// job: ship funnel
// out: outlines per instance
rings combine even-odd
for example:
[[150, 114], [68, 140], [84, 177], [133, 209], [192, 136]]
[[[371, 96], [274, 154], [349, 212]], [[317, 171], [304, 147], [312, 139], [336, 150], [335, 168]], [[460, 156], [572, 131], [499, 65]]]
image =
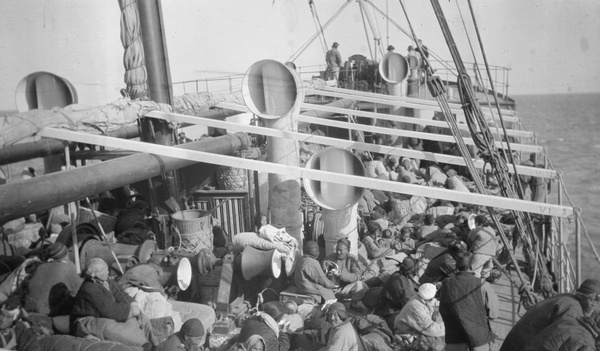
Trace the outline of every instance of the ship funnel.
[[[343, 210], [351, 207], [359, 201], [363, 194], [364, 189], [362, 188], [340, 184], [336, 183], [334, 178], [331, 182], [324, 182], [303, 178], [304, 186], [307, 193], [315, 203], [324, 208], [332, 210]], [[306, 168], [359, 176], [365, 176], [366, 172], [364, 167], [360, 160], [351, 152], [347, 150], [338, 148], [325, 148], [316, 153], [307, 161]]]
[[389, 83], [395, 84], [400, 83], [407, 77], [409, 70], [409, 66], [407, 61], [405, 57], [397, 53], [387, 53], [382, 59], [379, 64], [379, 70], [380, 74], [385, 81]]
[[248, 70], [244, 76], [242, 84], [242, 94], [246, 105], [252, 113], [260, 117], [268, 119], [277, 119], [286, 115], [292, 111], [294, 107], [300, 106], [304, 98], [304, 92], [301, 79], [297, 72], [289, 66], [273, 60], [262, 60], [252, 65]]

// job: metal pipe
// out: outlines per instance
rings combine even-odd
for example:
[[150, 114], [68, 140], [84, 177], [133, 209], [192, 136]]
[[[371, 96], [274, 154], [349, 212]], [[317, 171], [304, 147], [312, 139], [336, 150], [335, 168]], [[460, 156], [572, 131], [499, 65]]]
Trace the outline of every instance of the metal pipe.
[[[66, 171], [49, 174], [34, 178], [22, 180], [0, 186], [0, 223], [32, 213], [38, 212], [70, 202], [136, 182], [197, 163], [196, 161], [160, 156], [147, 153], [141, 153]], [[251, 141], [245, 133], [237, 133], [180, 145], [175, 148], [194, 150], [222, 154], [232, 154], [251, 146]]]
[[164, 103], [171, 105], [172, 95], [171, 81], [166, 43], [164, 36], [163, 23], [160, 0], [138, 0], [137, 3], [138, 8], [143, 41], [144, 52], [146, 63], [146, 67], [148, 74], [148, 85], [150, 97], [152, 101]]
[[[34, 158], [50, 156], [55, 154], [62, 153], [68, 145], [67, 141], [52, 139], [41, 139], [32, 142], [16, 144], [0, 149], [0, 165], [4, 165], [27, 160]], [[127, 139], [139, 137], [139, 128], [135, 125], [121, 128], [112, 132], [107, 133], [108, 136]]]

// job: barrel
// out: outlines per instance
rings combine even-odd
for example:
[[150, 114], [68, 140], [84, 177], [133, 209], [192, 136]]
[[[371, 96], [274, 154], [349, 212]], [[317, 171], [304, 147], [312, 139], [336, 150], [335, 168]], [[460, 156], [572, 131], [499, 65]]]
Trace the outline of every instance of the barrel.
[[214, 247], [213, 243], [212, 224], [211, 217], [209, 212], [200, 210], [187, 210], [177, 212], [171, 215], [173, 223], [179, 235], [174, 234], [175, 247], [181, 250], [193, 253], [198, 253], [201, 249], [205, 248], [212, 252]]

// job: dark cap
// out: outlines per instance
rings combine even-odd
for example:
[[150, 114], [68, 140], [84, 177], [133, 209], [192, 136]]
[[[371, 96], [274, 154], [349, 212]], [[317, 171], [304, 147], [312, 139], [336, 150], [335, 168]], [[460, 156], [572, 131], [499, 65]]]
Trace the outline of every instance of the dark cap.
[[339, 43], [338, 42], [334, 42], [332, 45], [332, 47], [338, 47], [339, 45]]
[[314, 257], [318, 257], [319, 255], [319, 247], [316, 241], [308, 241], [305, 245], [304, 249], [304, 253], [308, 255], [310, 255]]
[[49, 259], [57, 260], [61, 258], [62, 258], [68, 254], [68, 250], [65, 245], [59, 242], [57, 242], [50, 245], [46, 248], [46, 257]]
[[346, 238], [342, 238], [337, 241], [337, 245], [345, 245], [350, 251], [351, 245], [351, 241]]
[[186, 336], [195, 337], [200, 337], [205, 335], [205, 331], [203, 326], [199, 319], [195, 318], [191, 318], [184, 323], [181, 328], [181, 332]]
[[600, 294], [600, 281], [599, 281], [595, 279], [586, 279], [580, 286], [577, 290], [577, 292], [584, 294], [591, 294], [593, 293]]
[[411, 273], [414, 271], [415, 267], [415, 262], [412, 258], [408, 257], [406, 257], [399, 266], [399, 269], [401, 273]]
[[392, 45], [389, 45], [387, 48], [388, 51], [391, 51], [395, 49], [396, 48]]
[[328, 312], [331, 314], [336, 313], [339, 317], [340, 319], [345, 320], [347, 317], [347, 312], [345, 307], [342, 303], [338, 302], [334, 302], [329, 308]]

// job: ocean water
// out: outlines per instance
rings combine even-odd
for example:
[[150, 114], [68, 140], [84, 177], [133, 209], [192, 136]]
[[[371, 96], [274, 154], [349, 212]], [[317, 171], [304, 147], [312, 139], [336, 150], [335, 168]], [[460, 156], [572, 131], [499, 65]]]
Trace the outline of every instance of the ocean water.
[[[575, 207], [581, 208], [584, 224], [597, 250], [600, 251], [600, 93], [588, 94], [530, 95], [521, 95], [512, 97], [516, 100], [518, 114], [526, 130], [536, 132], [539, 144], [546, 147], [554, 169], [561, 170], [566, 189]], [[582, 233], [582, 278], [600, 278], [600, 265], [593, 254], [589, 244]], [[570, 234], [569, 245], [573, 264], [575, 263], [574, 248], [575, 236]], [[553, 182], [551, 196], [556, 197], [559, 184]], [[574, 223], [569, 226], [574, 231]], [[564, 201], [569, 201], [563, 196]]]

